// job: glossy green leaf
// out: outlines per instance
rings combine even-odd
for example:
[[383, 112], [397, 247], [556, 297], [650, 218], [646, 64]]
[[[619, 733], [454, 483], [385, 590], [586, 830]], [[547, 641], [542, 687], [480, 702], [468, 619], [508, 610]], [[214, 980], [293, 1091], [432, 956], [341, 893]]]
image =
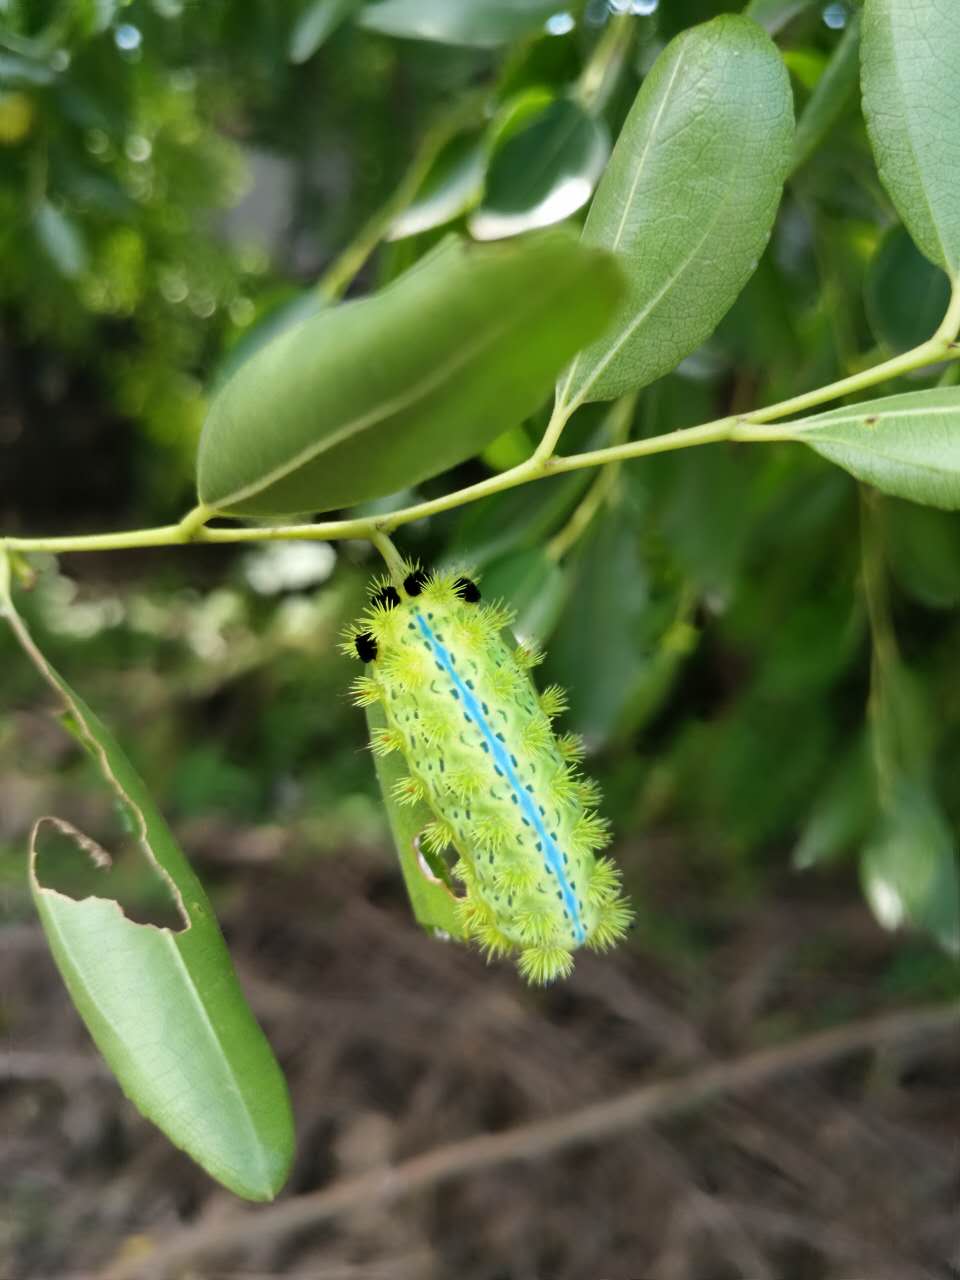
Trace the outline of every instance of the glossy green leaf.
[[512, 629], [519, 640], [530, 640], [542, 645], [548, 640], [558, 620], [567, 597], [568, 581], [566, 571], [551, 559], [542, 547], [532, 547], [508, 554], [490, 565], [483, 575], [482, 586], [484, 597], [490, 600], [503, 600], [516, 610], [517, 617]]
[[86, 269], [88, 256], [82, 235], [74, 221], [48, 201], [43, 200], [33, 217], [33, 224], [37, 238], [61, 275], [72, 280]]
[[861, 874], [865, 895], [878, 921], [889, 930], [909, 925], [928, 933], [949, 953], [960, 956], [960, 864], [955, 837], [933, 794], [924, 786], [912, 780], [899, 778], [886, 797], [886, 815], [874, 841], [865, 849], [861, 862]]
[[795, 18], [812, 9], [817, 4], [817, 0], [750, 0], [744, 10], [744, 14], [763, 26], [772, 35], [777, 34]]
[[476, 47], [496, 47], [542, 30], [546, 21], [558, 8], [556, 0], [379, 0], [365, 7], [360, 16], [360, 24], [369, 29], [394, 36]]
[[308, 61], [338, 26], [360, 7], [362, 0], [316, 0], [305, 7], [295, 22], [290, 36], [289, 55], [291, 62], [299, 64]]
[[571, 216], [588, 201], [606, 163], [610, 145], [605, 128], [572, 99], [559, 99], [513, 134], [495, 151], [490, 162], [483, 201], [468, 221], [472, 236], [482, 240], [502, 238], [559, 222]]
[[628, 284], [627, 296], [606, 333], [578, 356], [560, 383], [559, 398], [568, 407], [590, 400], [613, 398], [661, 377], [709, 336], [757, 266], [773, 225], [793, 145], [792, 96], [787, 74], [776, 47], [756, 23], [740, 16], [724, 16], [677, 36], [658, 59], [630, 111], [588, 215], [583, 235], [584, 244], [612, 250], [623, 264]]
[[955, 609], [960, 605], [960, 521], [951, 514], [907, 502], [892, 501], [885, 504], [883, 512], [884, 543], [891, 569], [902, 591], [928, 608]]
[[910, 350], [932, 336], [943, 319], [950, 300], [950, 285], [947, 275], [919, 251], [911, 237], [902, 226], [895, 226], [886, 233], [869, 264], [864, 286], [864, 299], [869, 323], [876, 338], [894, 352]]
[[799, 168], [831, 133], [855, 93], [859, 76], [860, 22], [858, 13], [851, 18], [798, 120], [794, 147], [793, 168]]
[[110, 856], [69, 824], [54, 818], [40, 818], [33, 831], [30, 854], [32, 893], [49, 945], [76, 1007], [122, 1087], [140, 1111], [213, 1176], [238, 1195], [255, 1200], [270, 1200], [284, 1183], [293, 1154], [292, 1118], [285, 1082], [267, 1042], [246, 1003], [206, 895], [137, 774], [107, 729], [38, 651], [7, 598], [1, 607], [30, 659], [61, 700], [73, 730], [117, 800], [150, 870], [161, 880], [183, 925], [180, 930], [133, 922], [115, 900], [94, 896], [77, 900], [43, 883], [38, 843], [53, 832], [72, 840], [78, 858], [92, 857], [97, 866], [107, 866]]
[[960, 128], [960, 20], [953, 0], [865, 0], [863, 23], [862, 76], [864, 111], [880, 176], [900, 215], [924, 254], [947, 271], [953, 280], [960, 278]]
[[486, 161], [485, 149], [479, 136], [465, 133], [455, 136], [441, 150], [412, 201], [390, 223], [387, 240], [395, 241], [443, 226], [461, 216], [478, 202], [482, 195]]
[[580, 347], [604, 329], [621, 294], [620, 272], [610, 255], [583, 246], [563, 232], [549, 232], [517, 242], [480, 246], [452, 240], [377, 296], [332, 308], [279, 337], [246, 363], [213, 401], [200, 441], [198, 468], [199, 499], [211, 508], [246, 515], [282, 515], [342, 507], [387, 494], [437, 474], [478, 453], [498, 435], [537, 408], [560, 369]]
[[[408, 772], [403, 760], [397, 753], [386, 756], [374, 756], [377, 777], [410, 903], [417, 922], [427, 930], [460, 939], [464, 936], [455, 914], [454, 883], [441, 863], [429, 864], [419, 848], [419, 835], [434, 816], [423, 801], [411, 806], [398, 804], [393, 795], [393, 787]], [[381, 707], [374, 703], [366, 709], [367, 723], [371, 734], [377, 729], [386, 727], [386, 720]]]
[[621, 505], [599, 512], [570, 557], [571, 586], [565, 611], [550, 644], [544, 671], [544, 681], [557, 681], [567, 690], [570, 706], [562, 727], [582, 734], [593, 749], [605, 742], [621, 725], [636, 688], [647, 672], [654, 647], [644, 625], [649, 609], [649, 578], [640, 554], [640, 540], [636, 525]]
[[835, 410], [784, 427], [784, 437], [801, 441], [860, 480], [894, 496], [949, 510], [960, 509], [960, 388], [943, 388], [908, 393]]

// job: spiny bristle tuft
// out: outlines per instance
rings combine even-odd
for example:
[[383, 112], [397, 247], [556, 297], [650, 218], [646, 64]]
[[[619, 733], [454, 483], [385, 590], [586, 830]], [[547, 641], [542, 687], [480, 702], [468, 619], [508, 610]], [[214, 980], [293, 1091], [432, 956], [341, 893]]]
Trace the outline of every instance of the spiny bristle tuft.
[[518, 963], [519, 972], [527, 981], [539, 985], [545, 985], [559, 978], [566, 978], [572, 971], [574, 962], [571, 954], [563, 948], [555, 945], [542, 945], [525, 948], [521, 952]]
[[410, 774], [397, 780], [391, 789], [391, 795], [397, 804], [404, 807], [413, 806], [424, 799], [424, 789], [422, 783]]
[[389, 651], [383, 658], [383, 669], [386, 679], [394, 683], [407, 693], [421, 689], [428, 679], [429, 671], [423, 655], [417, 650], [404, 646]]
[[371, 732], [370, 745], [375, 756], [383, 757], [403, 748], [404, 743], [403, 734], [397, 729], [389, 727], [378, 727]]
[[444, 777], [445, 787], [449, 794], [462, 802], [466, 802], [472, 799], [479, 793], [480, 783], [475, 771], [467, 765], [450, 767]]
[[478, 926], [473, 936], [481, 948], [487, 963], [509, 953], [516, 945], [492, 923], [483, 923]]
[[518, 911], [515, 918], [517, 931], [526, 943], [535, 947], [544, 947], [555, 934], [557, 927], [557, 919], [556, 914], [539, 905], [535, 905]]
[[591, 949], [602, 952], [608, 950], [620, 942], [627, 933], [634, 918], [630, 908], [621, 898], [607, 903], [601, 908], [598, 920], [586, 944]]
[[506, 861], [497, 867], [493, 877], [494, 884], [498, 891], [508, 894], [526, 893], [533, 888], [537, 878], [537, 872], [528, 865], [518, 860], [514, 862]]
[[[358, 707], [364, 707], [372, 705], [381, 700], [382, 695], [378, 684], [371, 677], [363, 675], [355, 678], [349, 687], [350, 696], [354, 705]], [[352, 656], [356, 656], [355, 649]]]
[[471, 833], [472, 840], [479, 848], [498, 852], [502, 850], [513, 834], [512, 827], [506, 818], [498, 811], [479, 814], [472, 824]]
[[588, 901], [594, 906], [601, 907], [618, 898], [621, 887], [621, 874], [619, 868], [608, 857], [599, 857], [594, 862], [589, 872], [589, 880], [587, 890]]
[[574, 828], [574, 838], [578, 845], [587, 850], [595, 852], [607, 846], [611, 840], [609, 823], [597, 813], [593, 811], [586, 811], [578, 816]]
[[520, 732], [521, 742], [524, 752], [531, 755], [547, 750], [553, 741], [553, 736], [549, 721], [543, 715], [537, 715], [523, 723]]
[[565, 733], [556, 739], [557, 750], [564, 761], [571, 764], [576, 763], [583, 759], [586, 752], [584, 740], [580, 735], [573, 733]]
[[453, 843], [454, 835], [452, 827], [446, 822], [439, 820], [435, 820], [430, 822], [425, 826], [420, 834], [420, 843], [428, 852], [439, 855], [443, 853]]
[[518, 667], [524, 671], [529, 671], [544, 661], [545, 655], [543, 649], [532, 640], [525, 640], [517, 644], [513, 652], [514, 659]]
[[540, 695], [539, 700], [540, 706], [545, 715], [552, 720], [568, 709], [569, 701], [566, 692], [562, 687], [556, 684], [551, 684], [544, 689]]

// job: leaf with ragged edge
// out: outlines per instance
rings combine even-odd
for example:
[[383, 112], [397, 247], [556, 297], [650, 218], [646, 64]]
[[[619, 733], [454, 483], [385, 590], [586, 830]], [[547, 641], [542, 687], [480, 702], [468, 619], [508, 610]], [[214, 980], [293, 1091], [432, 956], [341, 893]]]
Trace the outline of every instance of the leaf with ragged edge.
[[[430, 866], [425, 852], [420, 851], [419, 836], [434, 816], [425, 803], [421, 801], [413, 805], [400, 805], [393, 796], [393, 788], [409, 771], [399, 754], [383, 756], [374, 756], [377, 777], [410, 903], [417, 922], [427, 930], [462, 940], [464, 936], [456, 915], [452, 878], [444, 874], [444, 866], [433, 859], [434, 867]], [[372, 704], [365, 710], [371, 739], [376, 731], [388, 725], [380, 704]]]
[[908, 393], [838, 409], [783, 427], [781, 437], [804, 443], [857, 478], [888, 494], [948, 510], [960, 510], [960, 388], [941, 388]]
[[614, 398], [663, 376], [710, 335], [754, 271], [769, 237], [790, 163], [793, 141], [792, 96], [786, 69], [771, 39], [753, 22], [741, 16], [724, 16], [680, 34], [664, 51], [645, 80], [618, 139], [586, 220], [583, 243], [612, 251], [624, 267], [628, 293], [604, 335], [579, 354], [561, 380], [557, 400], [568, 410], [585, 401]]
[[605, 127], [571, 99], [561, 99], [549, 104], [543, 111], [514, 132], [493, 152], [486, 180], [486, 191], [481, 205], [469, 218], [470, 233], [479, 240], [498, 239], [556, 223], [571, 216], [588, 201], [607, 160], [609, 141]]
[[925, 255], [945, 269], [955, 282], [960, 276], [960, 89], [960, 16], [953, 0], [866, 0], [863, 19], [862, 68], [863, 103], [869, 134], [881, 178], [902, 219]]
[[556, 0], [378, 0], [363, 9], [359, 20], [361, 26], [392, 36], [483, 48], [505, 44], [541, 30], [547, 20], [558, 8]]
[[138, 1109], [212, 1176], [236, 1194], [252, 1200], [271, 1200], [286, 1180], [295, 1141], [285, 1080], [266, 1040], [245, 1001], [207, 897], [138, 776], [107, 729], [42, 656], [7, 597], [0, 593], [0, 608], [35, 667], [60, 697], [75, 733], [127, 815], [145, 859], [166, 887], [184, 925], [178, 930], [133, 922], [114, 900], [93, 896], [77, 900], [43, 884], [38, 871], [38, 841], [52, 830], [71, 839], [79, 857], [93, 856], [100, 866], [109, 857], [68, 823], [43, 817], [35, 825], [30, 848], [30, 887], [51, 951], [81, 1017], [126, 1094]]
[[560, 369], [583, 344], [604, 330], [622, 293], [620, 272], [612, 257], [558, 230], [504, 243], [474, 246], [453, 238], [378, 295], [329, 309], [277, 338], [248, 361], [214, 399], [200, 439], [197, 485], [201, 502], [212, 509], [243, 515], [284, 515], [342, 507], [388, 494], [442, 472], [472, 456], [539, 406]]

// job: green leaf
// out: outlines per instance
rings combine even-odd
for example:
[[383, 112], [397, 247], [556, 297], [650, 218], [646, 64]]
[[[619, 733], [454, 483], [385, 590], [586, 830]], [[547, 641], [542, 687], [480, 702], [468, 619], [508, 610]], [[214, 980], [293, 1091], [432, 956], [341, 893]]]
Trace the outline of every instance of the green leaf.
[[43, 200], [33, 217], [33, 224], [38, 240], [62, 276], [73, 280], [84, 271], [87, 265], [87, 251], [81, 234], [75, 222], [48, 201]]
[[834, 410], [783, 428], [783, 438], [801, 441], [860, 480], [894, 496], [949, 510], [960, 509], [960, 388], [942, 388], [903, 394]]
[[859, 73], [860, 25], [859, 14], [855, 14], [851, 19], [798, 119], [794, 148], [793, 169], [799, 168], [831, 133], [854, 94]]
[[894, 352], [908, 351], [919, 345], [934, 333], [944, 316], [950, 301], [950, 283], [945, 273], [921, 254], [905, 229], [899, 225], [890, 229], [882, 239], [868, 267], [864, 288], [864, 298], [868, 320], [876, 338]]
[[761, 25], [772, 35], [776, 34], [789, 24], [793, 19], [813, 8], [818, 0], [750, 0], [744, 11], [745, 16], [749, 17]]
[[476, 204], [482, 196], [486, 159], [482, 142], [476, 134], [463, 133], [452, 138], [440, 151], [414, 198], [390, 223], [387, 240], [395, 241], [443, 226], [459, 217]]
[[[446, 884], [442, 880], [443, 867], [434, 860], [433, 868], [422, 859], [417, 838], [434, 816], [423, 801], [411, 806], [398, 804], [393, 795], [393, 786], [408, 772], [402, 759], [397, 753], [386, 756], [374, 756], [377, 777], [410, 902], [416, 921], [427, 930], [462, 940], [463, 934], [455, 913], [455, 898], [452, 879], [446, 874]], [[370, 734], [387, 724], [382, 708], [376, 703], [365, 709]]]
[[360, 15], [360, 25], [387, 35], [476, 47], [494, 47], [510, 42], [541, 30], [547, 19], [558, 9], [557, 0], [380, 0], [367, 6]]
[[960, 867], [955, 838], [934, 796], [923, 785], [902, 776], [886, 799], [886, 816], [873, 843], [864, 852], [861, 863], [861, 877], [866, 897], [877, 920], [890, 930], [909, 924], [931, 935], [947, 952], [960, 957]]
[[863, 28], [862, 73], [864, 112], [880, 176], [902, 219], [925, 255], [946, 270], [953, 280], [960, 278], [960, 128], [960, 23], [955, 5], [946, 0], [865, 0]]
[[585, 401], [613, 398], [660, 378], [709, 336], [753, 272], [769, 238], [790, 160], [793, 140], [792, 99], [788, 76], [774, 44], [754, 22], [740, 16], [724, 16], [680, 34], [665, 50], [644, 83], [624, 125], [586, 220], [582, 242], [615, 252], [627, 275], [628, 294], [606, 333], [577, 357], [559, 386], [559, 401], [569, 409]]
[[342, 507], [395, 492], [465, 461], [539, 406], [556, 375], [582, 345], [603, 330], [621, 293], [619, 272], [610, 255], [582, 247], [566, 233], [552, 232], [514, 242], [480, 247], [452, 239], [380, 294], [328, 310], [285, 333], [250, 359], [214, 399], [201, 436], [198, 463], [198, 495], [208, 507], [241, 515], [282, 515]]
[[520, 641], [530, 640], [542, 645], [547, 641], [557, 622], [566, 600], [568, 588], [567, 575], [539, 546], [510, 553], [491, 564], [483, 575], [482, 584], [484, 596], [490, 600], [503, 599], [517, 611], [513, 630]]
[[497, 239], [559, 222], [571, 216], [589, 200], [610, 151], [606, 129], [571, 99], [561, 99], [550, 104], [544, 111], [508, 137], [492, 156], [487, 176], [486, 192], [481, 205], [468, 220], [471, 234], [480, 240]]
[[240, 1196], [254, 1200], [271, 1200], [286, 1180], [293, 1152], [292, 1118], [285, 1082], [268, 1044], [245, 1001], [207, 897], [139, 777], [107, 729], [39, 652], [7, 596], [0, 607], [29, 657], [61, 699], [72, 728], [117, 799], [150, 869], [162, 882], [184, 926], [178, 930], [134, 923], [114, 900], [93, 896], [78, 901], [44, 884], [38, 872], [38, 840], [53, 831], [70, 838], [79, 857], [92, 856], [97, 865], [106, 866], [110, 857], [68, 823], [42, 817], [34, 828], [30, 850], [31, 890], [49, 945], [77, 1009], [124, 1090], [141, 1112], [221, 1183]]
[[862, 737], [832, 771], [825, 787], [815, 800], [792, 856], [792, 864], [798, 871], [834, 861], [860, 843], [876, 820], [877, 805], [874, 780], [866, 738]]
[[290, 36], [289, 51], [290, 61], [296, 64], [304, 63], [316, 52], [333, 31], [359, 7], [363, 0], [315, 0], [304, 8], [295, 22]]
[[891, 569], [901, 589], [913, 599], [930, 608], [955, 609], [960, 605], [960, 522], [953, 515], [911, 503], [893, 501], [884, 505], [884, 541]]

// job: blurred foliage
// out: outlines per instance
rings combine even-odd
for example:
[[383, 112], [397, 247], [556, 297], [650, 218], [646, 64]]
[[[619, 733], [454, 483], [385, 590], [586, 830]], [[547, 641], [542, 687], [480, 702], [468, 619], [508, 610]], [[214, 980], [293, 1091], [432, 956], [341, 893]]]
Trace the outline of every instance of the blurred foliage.
[[[521, 188], [504, 193], [525, 138], [560, 116], [550, 103], [572, 101], [613, 6], [586, 0], [545, 33], [542, 6], [528, 3], [522, 28], [453, 45], [409, 38], [395, 26], [416, 4], [301, 4], [4, 0], [0, 7], [0, 291], [4, 363], [13, 373], [0, 402], [0, 457], [11, 460], [0, 494], [4, 526], [56, 531], [172, 519], [188, 496], [189, 466], [207, 389], [236, 345], [291, 305], [310, 307], [318, 277], [395, 188], [420, 142], [453, 105], [481, 95], [359, 283], [393, 278], [481, 205], [485, 166], [493, 157], [497, 209], [542, 202], [546, 179], [523, 168]], [[957, 516], [890, 500], [863, 502], [854, 481], [805, 451], [729, 446], [658, 456], [629, 466], [585, 509], [597, 477], [578, 474], [506, 493], [405, 529], [401, 548], [430, 562], [463, 557], [520, 606], [522, 628], [549, 644], [547, 675], [571, 688], [570, 725], [584, 732], [625, 852], [628, 885], [644, 913], [645, 833], [670, 829], [722, 901], [751, 895], [792, 866], [838, 879], [852, 898], [860, 876], [883, 923], [917, 923], [957, 950], [955, 882], [960, 763], [960, 534]], [[336, 632], [356, 611], [373, 559], [349, 544], [308, 563], [294, 545], [240, 553], [204, 550], [44, 568], [27, 612], [54, 660], [130, 742], [165, 811], [203, 846], [205, 823], [249, 824], [294, 858], [383, 834], [362, 719], [345, 701], [349, 664], [335, 654]], [[767, 254], [713, 338], [639, 398], [632, 433], [648, 436], [782, 398], [841, 376], [928, 335], [943, 301], [943, 279], [915, 250], [880, 188], [855, 91], [831, 103], [831, 124], [792, 176]], [[801, 116], [857, 7], [757, 0], [751, 6], [784, 50]], [[595, 117], [614, 138], [641, 78], [668, 37], [692, 24], [743, 6], [711, 0], [636, 6], [632, 47]], [[540, 414], [473, 462], [395, 502], [433, 496], [512, 464], [543, 431]], [[43, 458], [70, 457], [75, 423], [84, 422], [80, 478], [53, 509], [45, 505]], [[586, 406], [569, 425], [564, 451], [605, 443], [611, 426], [599, 406]], [[32, 687], [2, 635], [7, 704], [26, 704]], [[938, 991], [947, 968], [917, 951], [917, 985]], [[935, 369], [883, 388], [904, 391], [937, 384]], [[905, 684], [921, 745], [900, 724]], [[0, 739], [8, 765], [21, 740], [13, 721]], [[635, 945], [672, 944], [662, 920]], [[19, 854], [20, 831], [8, 823], [1, 839]], [[563, 536], [579, 512], [590, 517], [574, 540]], [[51, 764], [19, 759], [21, 775]]]

